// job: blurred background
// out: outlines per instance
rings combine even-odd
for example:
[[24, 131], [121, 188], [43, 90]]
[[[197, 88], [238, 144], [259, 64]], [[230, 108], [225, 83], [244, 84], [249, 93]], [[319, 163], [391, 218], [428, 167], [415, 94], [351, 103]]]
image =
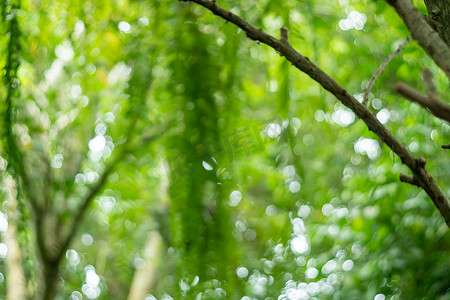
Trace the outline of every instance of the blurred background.
[[[5, 79], [1, 87], [2, 135], [0, 153], [1, 190], [0, 299], [239, 299], [450, 299], [450, 232], [439, 212], [424, 191], [399, 181], [398, 174], [409, 170], [353, 113], [269, 47], [247, 39], [242, 31], [197, 5], [165, 0], [136, 1], [126, 0], [65, 1], [21, 0], [21, 7], [13, 0], [2, 3], [3, 17], [0, 39], [2, 75]], [[322, 0], [292, 1], [245, 0], [241, 1], [219, 1], [221, 5], [278, 38], [280, 26], [288, 27], [291, 44], [361, 100], [364, 88], [385, 57], [391, 53], [410, 35], [395, 11], [383, 1], [355, 0], [326, 1]], [[441, 95], [448, 91], [448, 80], [414, 40], [387, 66], [369, 95], [370, 110], [418, 157], [425, 156], [429, 171], [449, 196], [450, 152], [440, 148], [450, 140], [450, 126], [392, 91], [392, 85], [401, 80], [423, 91], [422, 68], [430, 67]], [[421, 0], [414, 3], [425, 14], [427, 9]], [[8, 137], [8, 125], [15, 137]]]

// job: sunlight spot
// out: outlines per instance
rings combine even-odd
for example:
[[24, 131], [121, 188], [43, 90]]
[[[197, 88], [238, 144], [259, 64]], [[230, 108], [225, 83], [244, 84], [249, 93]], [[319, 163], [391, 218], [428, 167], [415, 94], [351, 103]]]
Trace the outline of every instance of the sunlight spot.
[[196, 286], [199, 282], [199, 276], [195, 276], [195, 277], [192, 282], [191, 285], [192, 286]]
[[145, 260], [139, 256], [137, 256], [133, 261], [133, 265], [135, 269], [139, 270], [144, 268], [146, 263], [145, 264]]
[[438, 131], [435, 129], [434, 128], [431, 132], [430, 136], [433, 141], [436, 141], [439, 135]]
[[82, 95], [82, 87], [81, 89], [80, 85], [74, 85], [71, 87], [70, 94], [73, 99], [77, 98]]
[[315, 295], [319, 293], [320, 289], [320, 288], [319, 284], [315, 282], [312, 282], [308, 284], [307, 291], [309, 295]]
[[290, 120], [290, 124], [293, 128], [298, 129], [301, 127], [301, 120], [298, 118], [295, 117]]
[[97, 135], [97, 136], [89, 141], [88, 145], [90, 150], [94, 152], [100, 152], [104, 150], [106, 144], [106, 140], [104, 136], [102, 135]]
[[131, 26], [128, 22], [124, 21], [121, 21], [118, 25], [119, 30], [125, 33], [130, 33], [131, 31]]
[[95, 132], [96, 135], [105, 135], [105, 134], [107, 130], [107, 128], [106, 124], [102, 123], [100, 123], [96, 125]]
[[239, 204], [242, 198], [242, 196], [241, 192], [236, 190], [231, 192], [229, 198], [229, 206], [235, 207], [236, 206]]
[[319, 273], [319, 272], [316, 268], [312, 267], [311, 267], [306, 270], [305, 274], [308, 279], [313, 279], [317, 277]]
[[89, 233], [84, 233], [81, 238], [81, 240], [83, 244], [83, 245], [88, 246], [92, 245], [93, 241], [93, 239], [92, 235], [88, 234]]
[[51, 85], [54, 83], [55, 83], [62, 73], [64, 64], [62, 60], [60, 59], [56, 59], [52, 64], [49, 69], [44, 72], [44, 75], [46, 79], [48, 84]]
[[104, 116], [104, 121], [107, 123], [113, 123], [115, 119], [115, 117], [113, 113], [111, 112], [107, 112]]
[[327, 295], [332, 294], [334, 290], [334, 289], [331, 285], [327, 284], [323, 284], [325, 285], [322, 285], [320, 291], [321, 289], [321, 292]]
[[89, 185], [90, 184], [96, 181], [99, 177], [98, 173], [91, 170], [92, 169], [87, 169], [84, 171], [84, 175], [86, 179], [86, 181]]
[[4, 243], [0, 243], [0, 258], [2, 258], [2, 259], [6, 257], [8, 250], [7, 245]]
[[377, 294], [374, 298], [374, 300], [385, 300], [385, 295], [383, 294]]
[[347, 109], [339, 109], [333, 113], [332, 117], [334, 122], [341, 126], [341, 127], [345, 127], [353, 123], [355, 119], [355, 115], [351, 110]]
[[302, 205], [298, 210], [298, 216], [302, 218], [304, 218], [308, 216], [309, 216], [310, 212], [311, 212], [311, 208], [307, 205]]
[[72, 249], [68, 249], [66, 252], [66, 259], [75, 265], [78, 265], [80, 262], [80, 258], [76, 250]]
[[337, 209], [337, 214], [338, 218], [342, 218], [348, 216], [349, 212], [348, 208], [344, 207], [342, 209], [341, 207], [338, 211]]
[[209, 170], [213, 170], [213, 167], [205, 161], [202, 161], [202, 164], [204, 168], [205, 169], [209, 171]]
[[85, 276], [86, 276], [85, 280], [86, 284], [83, 284], [82, 288], [82, 292], [85, 294], [88, 299], [95, 299], [99, 297], [100, 293], [100, 289], [98, 286], [100, 282], [100, 277], [96, 274], [95, 269], [93, 266], [89, 265], [85, 268]]
[[301, 190], [301, 185], [298, 181], [294, 181], [289, 184], [289, 189], [291, 193], [296, 193]]
[[116, 201], [114, 197], [108, 196], [101, 196], [99, 201], [102, 211], [107, 214], [111, 213], [116, 204]]
[[292, 165], [288, 165], [284, 167], [282, 171], [283, 173], [284, 178], [287, 179], [294, 177], [296, 174], [295, 167]]
[[335, 224], [331, 224], [333, 225], [328, 226], [328, 233], [331, 235], [336, 235], [339, 231], [339, 226]]
[[322, 205], [322, 212], [324, 216], [330, 216], [332, 214], [334, 207], [329, 203]]
[[68, 62], [72, 60], [74, 56], [74, 52], [70, 42], [66, 40], [61, 44], [57, 46], [56, 45], [55, 52], [56, 56], [64, 62]]
[[8, 228], [8, 224], [7, 215], [0, 212], [0, 232], [6, 232], [7, 228]]
[[320, 110], [317, 110], [314, 115], [314, 116], [316, 120], [317, 121], [321, 122], [325, 119], [325, 115], [324, 111]]
[[252, 241], [256, 239], [257, 235], [256, 231], [255, 231], [251, 229], [247, 229], [244, 234], [245, 239], [249, 241]]
[[244, 267], [239, 267], [238, 269], [237, 267], [236, 273], [239, 278], [245, 278], [247, 277], [249, 273], [247, 269]]
[[142, 17], [138, 19], [139, 26], [140, 25], [144, 27], [149, 25], [149, 19], [146, 17]]
[[[286, 292], [286, 299], [290, 299], [300, 300], [309, 299], [309, 295], [308, 294], [305, 290], [301, 289], [289, 288]], [[285, 298], [282, 297], [281, 299], [285, 299]]]
[[271, 92], [276, 92], [278, 89], [278, 82], [276, 80], [272, 80], [267, 83], [267, 89]]
[[350, 259], [347, 260], [343, 263], [342, 268], [345, 271], [349, 271], [353, 269], [354, 264], [352, 260]]
[[347, 18], [345, 19], [340, 20], [339, 25], [339, 26], [342, 30], [347, 31], [351, 29], [362, 30], [367, 20], [367, 16], [365, 14], [357, 12], [358, 11], [354, 10], [349, 13]]
[[284, 249], [282, 244], [277, 244], [274, 248], [274, 252], [279, 255], [281, 255], [283, 253]]
[[373, 139], [369, 139], [361, 137], [355, 144], [354, 149], [356, 153], [362, 154], [366, 154], [369, 158], [370, 159], [375, 159], [381, 153], [378, 141]]
[[79, 20], [75, 23], [74, 28], [73, 38], [76, 39], [80, 38], [83, 33], [85, 30], [85, 26], [83, 22], [84, 21]]
[[408, 149], [412, 152], [416, 152], [419, 148], [419, 144], [416, 142], [412, 142], [408, 145]]
[[268, 137], [269, 136], [271, 138], [275, 138], [279, 136], [281, 132], [281, 127], [279, 124], [275, 123], [270, 123], [272, 124], [267, 125], [265, 131]]
[[276, 215], [277, 211], [277, 209], [274, 205], [270, 205], [268, 206], [267, 206], [265, 211], [268, 216], [272, 216]]
[[292, 239], [290, 244], [291, 248], [295, 253], [300, 254], [304, 254], [308, 252], [310, 248], [309, 245], [309, 244], [305, 236], [304, 235], [301, 235], [297, 236]]
[[302, 235], [306, 230], [304, 225], [304, 221], [303, 220], [299, 218], [292, 219], [293, 229], [294, 234], [298, 235]]
[[109, 84], [113, 85], [122, 81], [126, 81], [128, 78], [132, 70], [132, 68], [124, 63], [123, 62], [119, 62], [111, 69], [107, 76], [107, 80]]
[[53, 159], [52, 162], [52, 168], [58, 169], [61, 168], [63, 160], [64, 160], [64, 158], [62, 154], [56, 154]]
[[390, 114], [389, 110], [385, 109], [382, 109], [382, 110], [378, 112], [376, 116], [379, 121], [383, 124], [385, 124], [389, 121], [390, 115]]
[[377, 110], [379, 110], [382, 106], [382, 101], [380, 99], [376, 98], [372, 100], [372, 107]]
[[79, 173], [79, 175], [78, 173], [75, 177], [75, 183], [78, 184], [84, 184], [86, 183], [86, 179], [85, 175]]
[[334, 271], [337, 265], [336, 261], [332, 260], [329, 260], [328, 262], [323, 265], [322, 269], [322, 273], [324, 274], [328, 274]]

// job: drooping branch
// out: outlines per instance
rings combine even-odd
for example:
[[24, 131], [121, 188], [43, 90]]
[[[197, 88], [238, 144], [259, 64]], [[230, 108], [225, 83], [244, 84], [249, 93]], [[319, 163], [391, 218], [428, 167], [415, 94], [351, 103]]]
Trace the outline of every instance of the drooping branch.
[[378, 120], [372, 112], [355, 98], [332, 78], [307, 58], [299, 53], [284, 39], [278, 39], [253, 26], [243, 19], [217, 5], [215, 1], [199, 0], [179, 0], [185, 2], [194, 2], [208, 9], [216, 15], [236, 25], [243, 30], [250, 39], [262, 42], [275, 50], [289, 61], [297, 68], [305, 73], [321, 85], [321, 86], [334, 95], [346, 106], [352, 110], [367, 126], [373, 132], [400, 157], [402, 163], [409, 167], [413, 174], [418, 186], [424, 189], [430, 197], [444, 218], [450, 228], [450, 202], [449, 200], [426, 169], [424, 164], [414, 157], [410, 151], [383, 125]]
[[425, 17], [421, 14], [410, 0], [387, 0], [385, 1], [392, 5], [411, 33], [412, 36], [433, 60], [444, 72], [450, 80], [450, 48], [446, 43], [427, 21]]
[[391, 60], [393, 59], [404, 49], [411, 39], [411, 37], [408, 37], [405, 41], [401, 43], [395, 51], [388, 56], [387, 56], [370, 80], [368, 85], [364, 92], [363, 103], [365, 105], [367, 105], [370, 92], [373, 86], [378, 78], [384, 71], [384, 70]]

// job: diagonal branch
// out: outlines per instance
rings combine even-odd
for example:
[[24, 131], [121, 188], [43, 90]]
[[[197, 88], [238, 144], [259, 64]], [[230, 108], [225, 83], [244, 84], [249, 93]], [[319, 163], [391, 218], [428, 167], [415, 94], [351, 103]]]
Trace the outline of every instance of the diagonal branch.
[[376, 134], [378, 138], [391, 148], [400, 158], [403, 164], [410, 168], [418, 185], [426, 191], [444, 218], [450, 228], [450, 202], [449, 200], [426, 169], [424, 164], [421, 159], [416, 159], [412, 154], [387, 128], [383, 126], [369, 109], [355, 98], [332, 78], [307, 58], [299, 53], [284, 39], [278, 39], [253, 26], [243, 19], [217, 5], [215, 1], [199, 0], [180, 0], [184, 2], [194, 2], [208, 9], [216, 15], [236, 25], [243, 30], [250, 39], [262, 42], [275, 50], [289, 61], [297, 68], [305, 73], [321, 85], [321, 86], [334, 95], [346, 106], [352, 110], [358, 117], [364, 121], [368, 128]]
[[384, 70], [391, 60], [395, 58], [398, 54], [400, 52], [404, 49], [411, 39], [411, 37], [408, 37], [405, 41], [401, 43], [395, 51], [385, 58], [385, 59], [377, 70], [372, 77], [367, 87], [364, 92], [363, 103], [365, 105], [367, 105], [370, 92], [373, 86], [378, 78], [384, 71]]
[[121, 150], [114, 158], [105, 168], [99, 180], [91, 187], [89, 192], [83, 200], [81, 205], [78, 209], [75, 216], [72, 221], [69, 232], [62, 242], [55, 260], [59, 261], [62, 257], [72, 241], [76, 234], [82, 220], [89, 206], [93, 200], [98, 194], [102, 189], [106, 183], [109, 176], [112, 172], [119, 162], [121, 162], [126, 154], [135, 149], [140, 148], [152, 142], [163, 135], [165, 131], [160, 131], [159, 133], [149, 136], [143, 136], [139, 138], [138, 142], [131, 145], [127, 142], [123, 144]]
[[386, 0], [386, 2], [393, 6], [397, 13], [403, 21], [411, 33], [412, 36], [433, 60], [444, 72], [450, 80], [450, 49], [444, 40], [442, 40], [438, 33], [429, 25], [425, 18], [417, 9], [414, 5], [411, 0]]

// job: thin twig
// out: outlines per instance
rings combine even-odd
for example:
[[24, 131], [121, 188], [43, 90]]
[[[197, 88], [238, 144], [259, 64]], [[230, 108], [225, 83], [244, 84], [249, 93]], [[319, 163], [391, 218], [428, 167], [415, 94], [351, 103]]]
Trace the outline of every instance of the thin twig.
[[373, 75], [367, 87], [364, 91], [363, 104], [367, 106], [369, 95], [373, 86], [378, 78], [383, 72], [384, 70], [391, 60], [395, 58], [406, 46], [412, 38], [410, 35], [406, 40], [399, 45], [395, 51], [388, 56], [387, 56], [383, 62], [377, 70]]

